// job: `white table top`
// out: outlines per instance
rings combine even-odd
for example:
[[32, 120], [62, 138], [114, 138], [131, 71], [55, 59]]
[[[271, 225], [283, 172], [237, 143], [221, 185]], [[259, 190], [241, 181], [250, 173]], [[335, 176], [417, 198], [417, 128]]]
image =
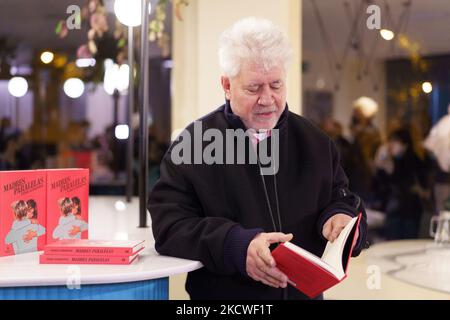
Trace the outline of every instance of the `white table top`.
[[448, 289], [450, 278], [450, 256], [446, 253], [435, 253], [433, 249], [433, 242], [429, 240], [404, 240], [383, 242], [373, 245], [368, 249], [363, 251], [359, 257], [351, 259], [348, 272], [348, 278], [325, 292], [325, 299], [390, 300], [424, 300], [450, 300], [450, 293]]
[[[139, 260], [130, 265], [40, 265], [38, 259], [40, 252], [4, 257], [0, 257], [0, 287], [41, 286], [77, 284], [96, 284], [128, 282], [155, 279], [195, 270], [202, 267], [201, 262], [159, 255], [154, 249], [154, 241], [151, 228], [138, 228], [138, 199], [134, 198], [130, 204], [126, 203], [122, 197], [92, 196], [89, 202], [89, 219], [90, 239], [145, 240], [145, 249], [141, 252]], [[149, 225], [152, 222], [148, 214]], [[124, 201], [117, 205], [117, 201]]]
[[399, 280], [418, 286], [430, 289], [438, 290], [443, 292], [450, 293], [450, 247], [442, 247], [436, 246], [432, 240], [405, 240], [401, 241], [394, 241], [378, 244], [372, 247], [368, 256], [369, 263], [379, 266], [383, 272]]

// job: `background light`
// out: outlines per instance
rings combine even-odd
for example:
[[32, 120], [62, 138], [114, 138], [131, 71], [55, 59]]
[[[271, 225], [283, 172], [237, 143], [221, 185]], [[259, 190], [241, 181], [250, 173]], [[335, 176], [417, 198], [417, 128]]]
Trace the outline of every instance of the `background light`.
[[110, 66], [114, 64], [113, 60], [109, 58], [108, 58], [104, 60], [104, 66], [105, 70], [110, 67]]
[[78, 98], [83, 94], [84, 90], [84, 85], [83, 81], [77, 78], [68, 78], [64, 83], [63, 87], [65, 94], [71, 98]]
[[8, 90], [11, 95], [15, 97], [19, 98], [23, 96], [27, 93], [28, 89], [28, 84], [25, 78], [21, 77], [14, 77], [9, 80], [8, 85]]
[[129, 135], [129, 126], [127, 125], [117, 125], [115, 128], [115, 137], [120, 140], [124, 140], [128, 139]]
[[75, 61], [77, 67], [81, 68], [92, 67], [96, 65], [96, 60], [93, 58], [79, 58], [81, 59], [77, 59], [76, 62]]
[[379, 107], [377, 102], [373, 99], [369, 97], [363, 96], [361, 97], [360, 97], [354, 101], [353, 102], [353, 107], [354, 109], [358, 109], [364, 116], [364, 117], [369, 118], [373, 117], [377, 114]]
[[385, 29], [381, 29], [380, 32], [380, 36], [381, 34], [382, 38], [388, 41], [392, 40], [394, 38], [395, 34], [391, 30]]
[[116, 89], [121, 93], [125, 93], [128, 88], [129, 84], [129, 66], [126, 64], [122, 64], [120, 67], [116, 64], [111, 64], [105, 69], [104, 82], [104, 89], [109, 95], [113, 95], [113, 94]]
[[429, 82], [424, 82], [422, 85], [422, 89], [426, 94], [427, 92], [427, 94], [432, 92], [432, 84]]
[[[114, 11], [117, 18], [124, 25], [133, 27], [141, 25], [141, 0], [115, 0], [114, 7]], [[151, 3], [149, 3], [149, 14], [151, 14]]]
[[46, 51], [42, 53], [40, 57], [41, 61], [45, 64], [48, 64], [52, 62], [54, 58], [54, 54], [52, 52]]
[[115, 209], [118, 211], [122, 211], [126, 210], [126, 204], [122, 201], [119, 200], [115, 202]]

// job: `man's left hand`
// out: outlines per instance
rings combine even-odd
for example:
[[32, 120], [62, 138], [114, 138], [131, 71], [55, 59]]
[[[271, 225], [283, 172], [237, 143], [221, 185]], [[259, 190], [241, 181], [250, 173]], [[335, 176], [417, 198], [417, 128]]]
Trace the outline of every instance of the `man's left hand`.
[[[322, 232], [323, 237], [327, 239], [328, 241], [332, 242], [338, 237], [340, 233], [344, 228], [350, 221], [352, 217], [346, 214], [338, 213], [329, 218], [326, 222], [323, 227]], [[357, 240], [359, 236], [359, 231], [357, 228], [355, 239]]]

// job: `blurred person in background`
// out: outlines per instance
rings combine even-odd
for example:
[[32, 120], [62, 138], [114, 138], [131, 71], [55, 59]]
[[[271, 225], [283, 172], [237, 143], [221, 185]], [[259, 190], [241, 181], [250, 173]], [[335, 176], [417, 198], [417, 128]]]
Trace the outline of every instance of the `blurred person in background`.
[[436, 183], [434, 188], [435, 194], [435, 203], [437, 211], [447, 210], [450, 211], [450, 103], [448, 109], [448, 114], [442, 117], [433, 127], [424, 142], [424, 147], [432, 153], [435, 159], [436, 177]]
[[331, 118], [325, 118], [320, 125], [320, 127], [333, 141], [339, 150], [340, 156], [341, 165], [346, 173], [351, 170], [350, 166], [351, 160], [351, 145], [349, 141], [344, 137], [343, 132], [343, 128], [341, 124], [337, 121]]
[[374, 169], [373, 160], [376, 152], [381, 143], [381, 136], [379, 131], [372, 122], [378, 110], [378, 104], [372, 99], [368, 97], [361, 97], [353, 102], [353, 109], [350, 127], [351, 134], [353, 140], [349, 149], [350, 157], [349, 155], [348, 173], [350, 184], [350, 188], [360, 195], [366, 202], [369, 208], [374, 199], [373, 188]]
[[407, 128], [402, 128], [394, 131], [389, 135], [388, 142], [380, 147], [376, 154], [374, 163], [376, 168], [375, 186], [377, 196], [381, 201], [381, 210], [385, 211], [386, 216], [385, 225], [383, 233], [384, 237], [388, 240], [417, 238], [419, 230], [421, 218], [427, 202], [431, 199], [430, 170], [427, 161], [421, 159], [414, 150], [411, 135]]

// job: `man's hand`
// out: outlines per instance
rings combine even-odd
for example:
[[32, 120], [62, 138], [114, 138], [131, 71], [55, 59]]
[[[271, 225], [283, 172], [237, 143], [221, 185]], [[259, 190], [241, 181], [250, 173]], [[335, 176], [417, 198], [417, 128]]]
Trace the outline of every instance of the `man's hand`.
[[293, 234], [275, 233], [259, 233], [250, 243], [247, 250], [246, 267], [247, 274], [256, 281], [260, 281], [265, 284], [277, 288], [286, 288], [288, 277], [278, 269], [269, 249], [270, 244], [289, 241], [293, 238]]
[[[326, 222], [323, 227], [322, 232], [323, 237], [327, 239], [328, 241], [332, 242], [338, 237], [340, 233], [353, 217], [348, 216], [350, 215], [338, 213], [329, 218]], [[356, 233], [355, 240], [356, 242], [359, 236], [359, 231], [357, 228]]]

